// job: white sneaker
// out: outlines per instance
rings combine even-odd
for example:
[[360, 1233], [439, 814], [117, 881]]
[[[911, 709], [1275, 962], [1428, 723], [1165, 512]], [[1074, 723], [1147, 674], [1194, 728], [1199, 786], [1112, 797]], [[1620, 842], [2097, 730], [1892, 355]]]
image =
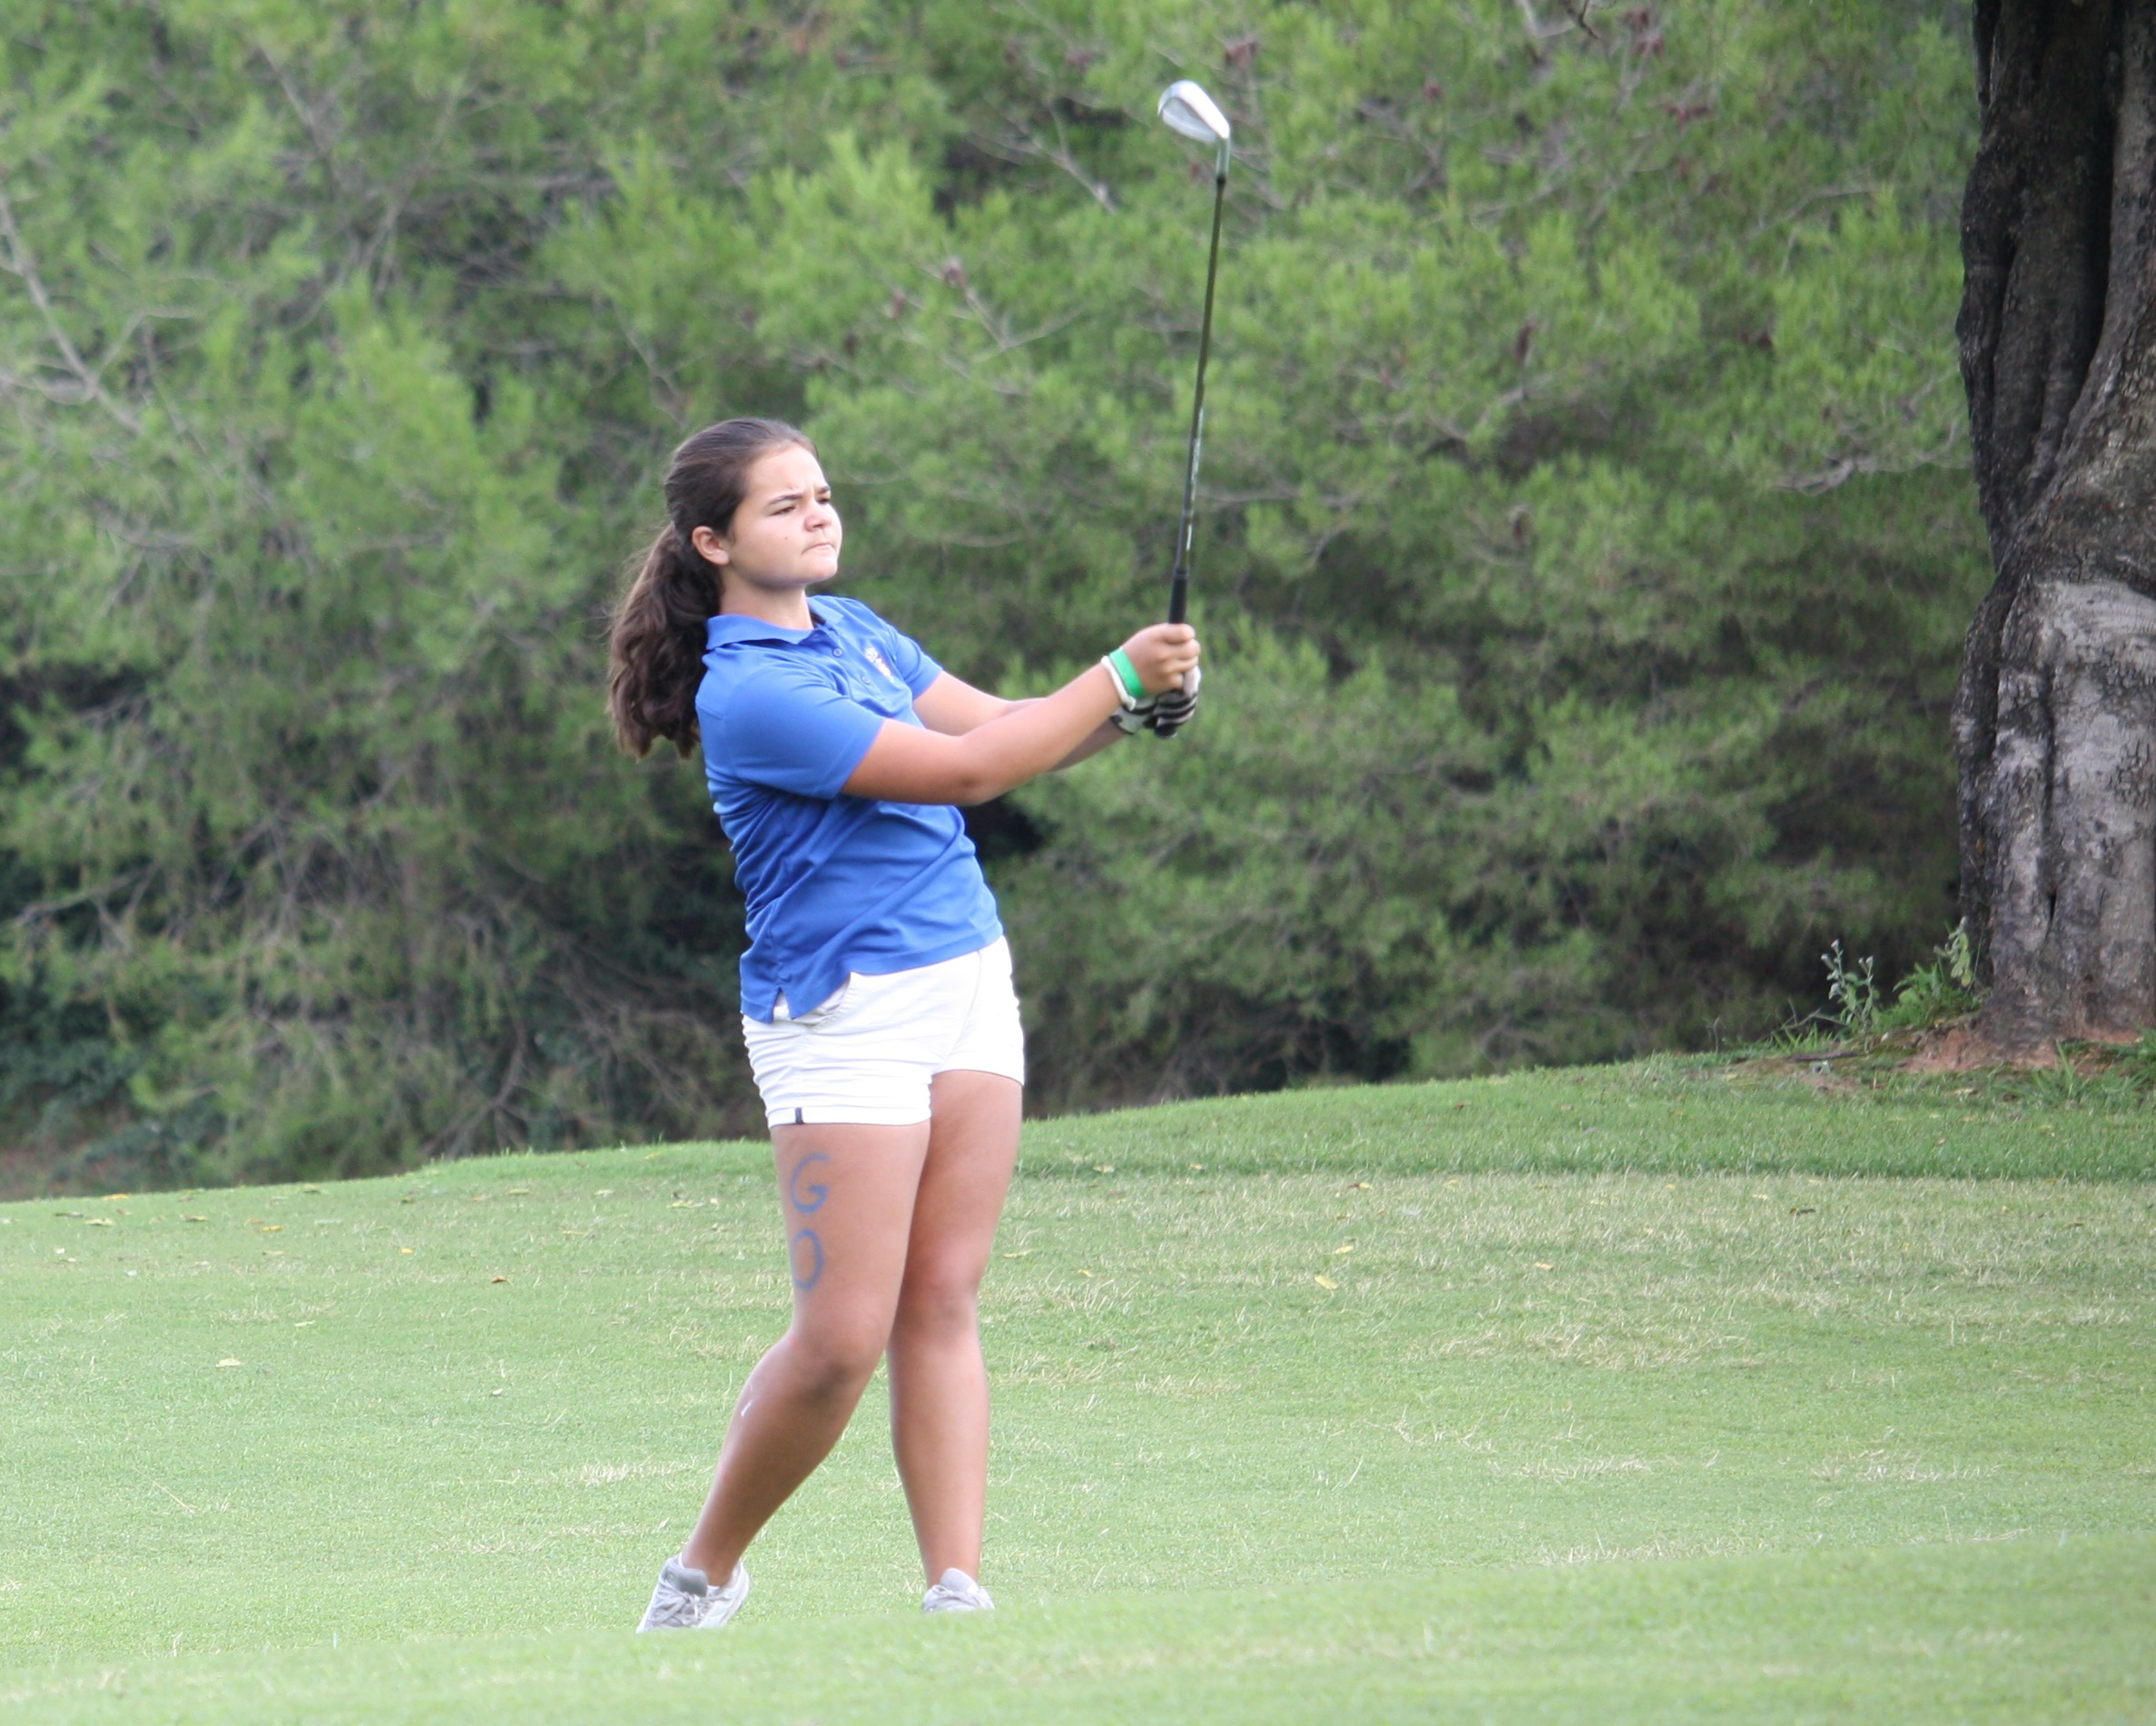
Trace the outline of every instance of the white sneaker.
[[941, 1578], [926, 1592], [921, 1610], [926, 1613], [947, 1612], [982, 1612], [994, 1610], [994, 1602], [980, 1583], [962, 1571], [954, 1567], [946, 1570]]
[[715, 1629], [724, 1626], [738, 1613], [750, 1593], [750, 1579], [744, 1566], [737, 1563], [725, 1587], [713, 1591], [704, 1572], [687, 1566], [678, 1554], [665, 1563], [638, 1632], [664, 1629]]

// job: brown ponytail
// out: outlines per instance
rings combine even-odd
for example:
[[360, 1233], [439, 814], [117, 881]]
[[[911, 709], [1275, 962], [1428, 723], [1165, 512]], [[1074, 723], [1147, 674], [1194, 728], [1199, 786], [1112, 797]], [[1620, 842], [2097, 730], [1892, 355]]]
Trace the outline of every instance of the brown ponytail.
[[794, 444], [816, 453], [808, 436], [783, 421], [739, 417], [704, 429], [679, 445], [672, 457], [664, 486], [669, 520], [640, 561], [613, 616], [610, 643], [610, 711], [618, 745], [639, 760], [663, 737], [685, 758], [699, 739], [694, 703], [704, 669], [707, 620], [720, 609], [720, 573], [690, 543], [698, 525], [726, 536], [745, 493], [747, 475], [756, 459], [773, 449]]

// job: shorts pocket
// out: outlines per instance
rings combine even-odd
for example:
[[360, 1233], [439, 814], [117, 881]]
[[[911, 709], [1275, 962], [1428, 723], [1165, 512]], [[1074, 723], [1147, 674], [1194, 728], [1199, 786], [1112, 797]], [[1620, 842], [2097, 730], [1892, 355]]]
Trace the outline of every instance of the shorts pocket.
[[859, 998], [860, 973], [850, 973], [841, 988], [813, 1009], [794, 1018], [793, 1021], [808, 1029], [817, 1029], [829, 1025]]

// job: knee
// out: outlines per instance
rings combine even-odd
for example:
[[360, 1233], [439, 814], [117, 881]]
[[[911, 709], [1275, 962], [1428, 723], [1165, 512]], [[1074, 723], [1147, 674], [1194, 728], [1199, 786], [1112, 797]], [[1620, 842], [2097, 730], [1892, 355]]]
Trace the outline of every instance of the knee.
[[818, 1400], [849, 1402], [859, 1397], [880, 1361], [888, 1339], [888, 1328], [863, 1323], [826, 1324], [796, 1327], [789, 1341], [797, 1379], [807, 1395]]
[[970, 1338], [977, 1329], [978, 1279], [927, 1275], [909, 1277], [902, 1289], [893, 1328], [894, 1335], [908, 1341], [943, 1342]]

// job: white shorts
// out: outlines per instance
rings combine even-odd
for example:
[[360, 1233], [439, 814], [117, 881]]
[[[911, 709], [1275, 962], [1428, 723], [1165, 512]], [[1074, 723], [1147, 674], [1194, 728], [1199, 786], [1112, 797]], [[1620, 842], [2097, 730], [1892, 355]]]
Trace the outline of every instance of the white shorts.
[[743, 1016], [744, 1041], [770, 1124], [913, 1125], [930, 1119], [930, 1081], [938, 1072], [978, 1070], [1024, 1083], [1023, 1035], [1007, 941], [1000, 938], [974, 954], [881, 976], [853, 972], [841, 990], [811, 1011], [793, 1016], [782, 994], [769, 1023]]

